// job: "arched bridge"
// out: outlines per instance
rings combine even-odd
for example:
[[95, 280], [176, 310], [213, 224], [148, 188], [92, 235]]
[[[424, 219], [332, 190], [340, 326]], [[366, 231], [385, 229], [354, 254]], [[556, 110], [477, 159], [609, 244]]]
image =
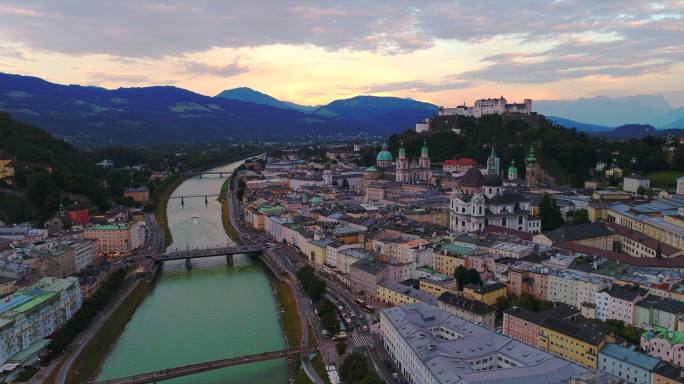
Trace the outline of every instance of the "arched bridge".
[[301, 347], [274, 351], [250, 355], [234, 357], [201, 363], [193, 364], [130, 376], [115, 379], [93, 382], [89, 382], [92, 384], [140, 384], [151, 383], [199, 373], [222, 368], [274, 359], [294, 357], [304, 353], [312, 352], [316, 350], [316, 346]]

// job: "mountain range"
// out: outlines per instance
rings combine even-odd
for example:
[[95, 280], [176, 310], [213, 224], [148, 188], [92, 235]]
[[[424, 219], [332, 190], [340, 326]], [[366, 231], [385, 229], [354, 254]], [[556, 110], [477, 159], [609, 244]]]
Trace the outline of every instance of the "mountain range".
[[0, 73], [0, 110], [8, 112], [18, 120], [41, 127], [53, 134], [79, 144], [98, 144], [200, 142], [228, 139], [278, 139], [354, 135], [386, 135], [413, 127], [415, 122], [435, 114], [438, 108], [434, 105], [413, 100], [388, 97], [362, 96], [335, 101], [325, 106], [309, 108], [281, 101], [259, 92], [248, 89], [228, 90], [213, 98], [176, 87], [162, 86], [109, 89], [87, 86], [54, 84], [40, 78]]
[[[264, 93], [245, 87], [226, 90], [213, 97], [170, 86], [107, 89], [99, 87], [55, 84], [36, 77], [0, 73], [0, 110], [10, 113], [18, 120], [41, 127], [53, 134], [79, 144], [107, 145], [105, 144], [202, 142], [230, 139], [277, 139], [351, 136], [358, 135], [384, 136], [411, 128], [416, 122], [436, 114], [438, 107], [432, 104], [407, 98], [368, 96], [358, 96], [346, 99], [335, 100], [326, 105], [310, 106], [280, 100]], [[661, 95], [642, 95], [618, 98], [600, 97], [571, 100], [534, 100], [534, 110], [563, 126], [609, 137], [641, 137], [647, 134], [664, 134], [666, 131], [644, 128], [646, 124], [662, 129], [684, 127], [684, 107], [674, 109]]]
[[572, 121], [576, 124], [589, 126], [589, 131], [597, 131], [602, 125], [608, 129], [626, 124], [649, 124], [658, 128], [684, 128], [684, 107], [673, 108], [663, 95], [639, 95], [614, 98], [602, 96], [572, 100], [534, 100], [534, 110], [547, 116], [553, 117], [555, 121], [560, 122], [559, 120]]

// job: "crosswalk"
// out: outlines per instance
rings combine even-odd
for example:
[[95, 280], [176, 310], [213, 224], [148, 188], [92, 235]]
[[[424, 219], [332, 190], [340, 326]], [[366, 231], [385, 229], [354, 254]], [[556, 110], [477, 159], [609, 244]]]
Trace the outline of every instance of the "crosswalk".
[[374, 344], [373, 343], [373, 340], [369, 334], [358, 334], [352, 336], [352, 342], [355, 348], [359, 348]]

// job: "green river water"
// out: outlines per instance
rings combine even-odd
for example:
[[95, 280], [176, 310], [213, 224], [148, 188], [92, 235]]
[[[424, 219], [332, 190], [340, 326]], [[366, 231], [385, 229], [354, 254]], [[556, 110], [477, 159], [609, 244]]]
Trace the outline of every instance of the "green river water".
[[[244, 255], [235, 256], [235, 267], [226, 266], [225, 257], [221, 257], [193, 260], [192, 270], [186, 270], [184, 261], [165, 263], [154, 288], [135, 313], [103, 365], [98, 379], [102, 380], [239, 355], [258, 353], [285, 348], [285, 344], [278, 321], [278, 312], [269, 281], [263, 266]], [[215, 197], [210, 197], [206, 206], [203, 198], [185, 199], [185, 206], [181, 205], [180, 199], [170, 199], [167, 210], [170, 229], [174, 240], [170, 248], [179, 249], [223, 245], [231, 242], [225, 234], [221, 221], [221, 208]], [[224, 384], [241, 383], [276, 384], [287, 383], [287, 367], [284, 359], [233, 367], [166, 381], [163, 383]], [[175, 194], [217, 193], [225, 179], [211, 176], [188, 179], [176, 189]], [[242, 162], [236, 162], [216, 169], [230, 172]]]

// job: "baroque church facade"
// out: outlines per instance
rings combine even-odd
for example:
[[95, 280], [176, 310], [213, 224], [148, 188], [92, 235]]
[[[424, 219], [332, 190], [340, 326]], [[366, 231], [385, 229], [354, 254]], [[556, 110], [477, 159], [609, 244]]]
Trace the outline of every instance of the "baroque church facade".
[[389, 152], [387, 143], [384, 143], [381, 150], [376, 157], [376, 162], [375, 166], [368, 167], [364, 172], [364, 187], [372, 183], [381, 181], [388, 182], [392, 181], [407, 184], [418, 184], [429, 183], [432, 178], [431, 162], [427, 145], [425, 141], [422, 147], [420, 157], [416, 160], [409, 160], [406, 154], [406, 150], [402, 142], [395, 162], [393, 155]]
[[495, 152], [493, 144], [491, 153], [487, 161], [486, 176], [479, 169], [470, 169], [461, 177], [450, 199], [450, 229], [462, 233], [482, 230], [488, 226], [493, 225], [526, 232], [536, 233], [541, 231], [541, 221], [533, 216], [529, 199], [515, 187], [518, 181], [518, 174], [514, 161], [509, 168], [506, 183], [500, 175], [500, 161]]

